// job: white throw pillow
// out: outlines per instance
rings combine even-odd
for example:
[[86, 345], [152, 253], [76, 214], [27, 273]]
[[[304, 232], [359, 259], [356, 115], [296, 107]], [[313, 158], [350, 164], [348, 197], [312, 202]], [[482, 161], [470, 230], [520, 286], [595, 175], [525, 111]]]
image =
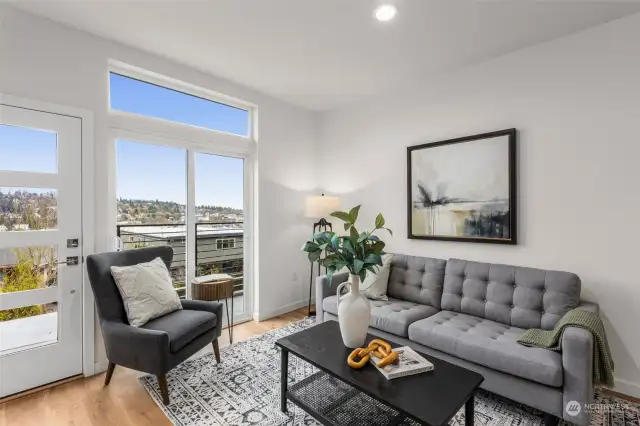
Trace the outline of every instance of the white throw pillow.
[[388, 300], [387, 294], [388, 281], [390, 276], [391, 264], [393, 258], [393, 254], [386, 254], [382, 256], [382, 261], [383, 265], [379, 267], [378, 272], [375, 274], [369, 272], [361, 286], [360, 292], [366, 297], [373, 300]]
[[153, 319], [183, 308], [179, 298], [173, 286], [170, 274], [163, 260], [159, 257], [150, 262], [124, 267], [112, 266], [110, 269], [123, 300], [130, 326], [139, 327]]

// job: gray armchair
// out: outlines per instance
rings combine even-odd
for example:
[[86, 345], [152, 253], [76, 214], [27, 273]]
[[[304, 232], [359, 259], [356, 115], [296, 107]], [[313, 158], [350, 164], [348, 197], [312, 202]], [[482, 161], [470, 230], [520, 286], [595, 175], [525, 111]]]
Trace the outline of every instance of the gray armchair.
[[220, 356], [218, 338], [221, 334], [222, 320], [222, 303], [186, 300], [181, 301], [183, 309], [152, 320], [140, 327], [134, 327], [129, 325], [121, 296], [110, 271], [110, 266], [127, 266], [147, 262], [160, 257], [169, 268], [173, 257], [173, 248], [165, 246], [98, 254], [87, 257], [87, 268], [90, 281], [94, 294], [109, 365], [105, 380], [105, 385], [109, 384], [116, 365], [156, 375], [165, 406], [169, 403], [166, 373], [208, 344], [212, 343], [216, 360], [220, 364]]

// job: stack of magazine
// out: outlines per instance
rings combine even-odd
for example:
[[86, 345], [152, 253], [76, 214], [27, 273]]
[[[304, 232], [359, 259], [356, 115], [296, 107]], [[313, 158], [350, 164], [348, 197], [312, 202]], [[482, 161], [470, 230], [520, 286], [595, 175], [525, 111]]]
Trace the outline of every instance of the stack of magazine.
[[409, 347], [405, 346], [406, 347], [393, 348], [394, 351], [399, 353], [399, 364], [390, 364], [381, 368], [376, 364], [382, 360], [371, 354], [370, 361], [385, 377], [388, 380], [400, 377], [412, 375], [431, 371], [434, 369], [434, 365]]

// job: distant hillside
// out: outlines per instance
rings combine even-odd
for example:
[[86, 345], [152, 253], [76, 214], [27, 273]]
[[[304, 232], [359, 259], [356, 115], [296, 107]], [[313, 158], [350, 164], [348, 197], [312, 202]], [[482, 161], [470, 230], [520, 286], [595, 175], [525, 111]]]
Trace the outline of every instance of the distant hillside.
[[[57, 202], [55, 193], [51, 192], [39, 193], [19, 190], [15, 191], [0, 191], [0, 231], [35, 229], [48, 229], [57, 227]], [[117, 223], [152, 223], [167, 224], [184, 222], [185, 206], [174, 202], [154, 200], [130, 199], [117, 199]], [[221, 206], [202, 205], [196, 207], [196, 216], [199, 221], [243, 221], [243, 209]]]
[[40, 229], [55, 228], [57, 224], [57, 201], [53, 192], [39, 193], [24, 191], [4, 191], [0, 190], [0, 230], [17, 230], [28, 227], [28, 229]]

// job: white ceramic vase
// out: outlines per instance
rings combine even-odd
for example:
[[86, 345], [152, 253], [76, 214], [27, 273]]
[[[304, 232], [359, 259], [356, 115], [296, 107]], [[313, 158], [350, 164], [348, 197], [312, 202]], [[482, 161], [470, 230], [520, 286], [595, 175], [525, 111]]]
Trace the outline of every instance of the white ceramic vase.
[[[338, 317], [339, 324], [343, 341], [346, 347], [353, 348], [362, 347], [365, 341], [370, 321], [370, 301], [360, 293], [360, 278], [356, 275], [350, 275], [349, 281], [341, 284], [337, 289]], [[343, 296], [339, 295], [344, 286], [348, 286], [350, 291]]]

